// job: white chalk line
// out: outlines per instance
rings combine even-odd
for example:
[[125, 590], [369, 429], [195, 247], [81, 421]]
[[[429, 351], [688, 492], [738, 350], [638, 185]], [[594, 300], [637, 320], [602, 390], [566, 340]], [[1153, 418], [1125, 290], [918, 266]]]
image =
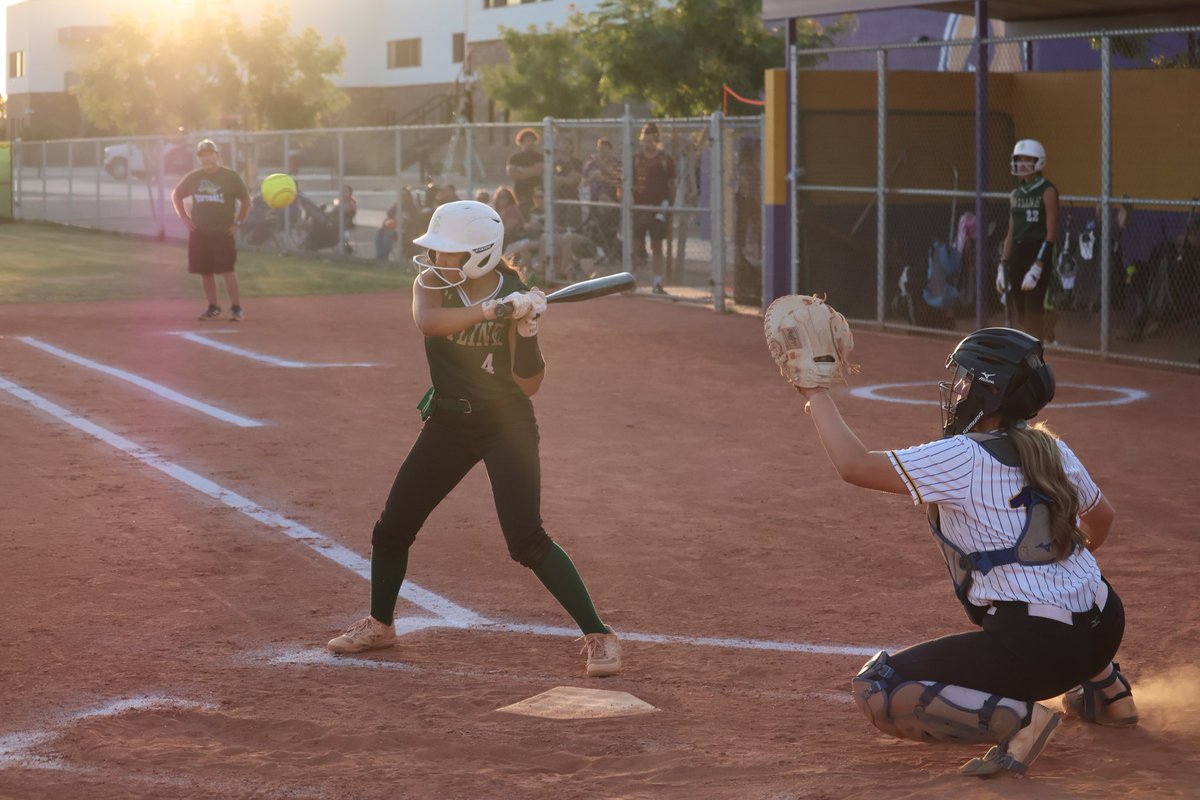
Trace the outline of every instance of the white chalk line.
[[373, 367], [378, 365], [368, 362], [342, 362], [324, 363], [295, 361], [278, 358], [207, 338], [209, 334], [231, 332], [233, 331], [217, 330], [200, 333], [188, 331], [171, 331], [169, 335], [177, 336], [186, 340], [261, 363], [284, 368], [309, 369], [351, 367]]
[[164, 399], [193, 409], [209, 416], [240, 427], [261, 427], [264, 423], [240, 416], [187, 396], [166, 387], [133, 374], [86, 358], [54, 346], [30, 336], [17, 336], [17, 340], [60, 358], [130, 383], [146, 390]]
[[[1056, 383], [1061, 388], [1065, 387], [1112, 394], [1117, 396], [1110, 399], [1103, 400], [1068, 402], [1052, 402], [1048, 409], [1053, 410], [1058, 409], [1126, 405], [1148, 398], [1150, 393], [1142, 390], [1126, 387], [1068, 383]], [[902, 404], [917, 405], [941, 405], [938, 399], [924, 399], [897, 397], [886, 394], [889, 390], [912, 387], [931, 387], [930, 382], [902, 382], [879, 384], [851, 389], [850, 394], [858, 398]]]
[[[320, 555], [350, 570], [366, 580], [370, 581], [370, 565], [368, 560], [308, 527], [265, 508], [249, 499], [173, 462], [58, 405], [0, 376], [0, 388], [46, 413], [111, 446], [193, 489], [258, 522], [276, 529]], [[437, 619], [419, 618], [411, 623], [397, 619], [398, 633], [439, 626], [576, 638], [581, 634], [575, 628], [494, 621], [408, 581], [404, 582], [400, 593], [406, 600], [436, 615]], [[661, 644], [679, 644], [709, 647], [839, 655], [872, 655], [883, 648], [735, 638], [696, 637], [620, 631], [622, 639]]]
[[[415, 674], [429, 674], [489, 680], [517, 680], [530, 683], [561, 682], [562, 674], [551, 673], [497, 670], [494, 664], [486, 669], [425, 665], [375, 658], [356, 658], [336, 655], [322, 648], [274, 648], [245, 654], [241, 660], [248, 663], [264, 662], [274, 666], [308, 666], [391, 671]], [[849, 692], [837, 692], [821, 690], [798, 690], [753, 688], [742, 689], [724, 684], [720, 687], [723, 693], [819, 700], [823, 702], [843, 704], [854, 702]], [[595, 686], [595, 681], [589, 681], [589, 686]]]
[[[12, 767], [81, 771], [81, 767], [69, 765], [59, 759], [36, 755], [31, 752], [34, 748], [44, 745], [59, 735], [55, 729], [44, 729], [0, 735], [0, 769]], [[100, 717], [115, 717], [130, 711], [167, 708], [186, 709], [210, 709], [213, 705], [193, 702], [167, 696], [147, 695], [114, 700], [98, 707], [71, 714], [57, 720], [57, 728], [64, 728], [79, 722]]]

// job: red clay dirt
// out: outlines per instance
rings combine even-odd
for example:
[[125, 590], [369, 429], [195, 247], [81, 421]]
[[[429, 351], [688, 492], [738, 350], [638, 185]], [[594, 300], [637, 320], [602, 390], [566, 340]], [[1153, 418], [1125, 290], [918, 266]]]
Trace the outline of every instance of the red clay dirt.
[[[382, 295], [248, 300], [242, 325], [194, 322], [195, 303], [175, 301], [3, 306], [0, 328], [0, 482], [0, 642], [0, 798], [851, 798], [1200, 797], [1200, 638], [1197, 634], [1196, 376], [1050, 355], [1061, 383], [1132, 387], [1150, 395], [1126, 406], [1054, 408], [1045, 415], [1082, 457], [1118, 511], [1117, 525], [1098, 558], [1127, 607], [1129, 625], [1120, 659], [1133, 684], [1144, 722], [1132, 731], [1065, 723], [1026, 779], [986, 782], [957, 776], [956, 766], [986, 748], [893, 741], [871, 729], [849, 700], [849, 680], [874, 648], [900, 646], [966, 627], [920, 511], [902, 499], [840, 484], [795, 396], [768, 360], [759, 319], [637, 297], [614, 297], [550, 309], [541, 336], [550, 371], [536, 404], [542, 431], [543, 509], [547, 530], [573, 555], [605, 619], [622, 633], [683, 637], [667, 643], [627, 640], [622, 675], [589, 680], [571, 637], [439, 626], [406, 634], [395, 649], [359, 657], [327, 657], [322, 645], [368, 609], [368, 581], [311, 547], [171, 477], [168, 461], [365, 557], [374, 519], [420, 423], [414, 406], [429, 383], [421, 343], [402, 292]], [[571, 622], [528, 571], [508, 560], [481, 467], [431, 517], [412, 551], [411, 582], [497, 622], [564, 627]], [[891, 395], [933, 401], [950, 339], [857, 330], [858, 385], [924, 382]], [[495, 710], [559, 685], [628, 691], [661, 711], [610, 720], [556, 721], [501, 714]], [[937, 408], [855, 398], [839, 389], [842, 411], [872, 449], [901, 446], [937, 437]], [[264, 424], [241, 429], [30, 346], [26, 335]], [[211, 339], [279, 358], [313, 362], [371, 361], [377, 368], [288, 369], [270, 366], [167, 334], [237, 328]], [[133, 456], [16, 396], [14, 384], [131, 443]], [[711, 645], [705, 637], [853, 648], [849, 655]], [[1064, 386], [1060, 402], [1110, 399], [1112, 393]], [[432, 615], [402, 599], [400, 617]]]

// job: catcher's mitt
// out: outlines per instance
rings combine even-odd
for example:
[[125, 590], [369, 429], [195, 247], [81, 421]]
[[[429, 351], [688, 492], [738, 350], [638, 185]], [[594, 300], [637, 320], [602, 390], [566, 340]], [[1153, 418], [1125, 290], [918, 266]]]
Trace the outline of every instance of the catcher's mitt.
[[853, 347], [853, 337], [845, 318], [817, 296], [788, 295], [779, 298], [770, 304], [764, 316], [764, 330], [770, 354], [786, 379], [799, 388], [828, 388], [836, 377], [845, 382], [847, 372], [858, 371], [847, 360]]

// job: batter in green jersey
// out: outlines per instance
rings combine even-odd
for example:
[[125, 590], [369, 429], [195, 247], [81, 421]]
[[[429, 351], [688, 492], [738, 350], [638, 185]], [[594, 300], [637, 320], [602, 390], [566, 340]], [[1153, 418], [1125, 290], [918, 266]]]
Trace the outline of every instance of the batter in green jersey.
[[437, 207], [425, 234], [413, 242], [429, 252], [414, 259], [420, 271], [413, 292], [413, 318], [423, 334], [433, 387], [419, 405], [425, 424], [399, 470], [372, 536], [371, 613], [326, 645], [335, 653], [355, 653], [393, 646], [396, 641], [394, 609], [407, 570], [409, 550], [427, 517], [479, 461], [485, 463], [499, 520], [511, 558], [531, 570], [580, 627], [589, 677], [613, 676], [622, 668], [618, 636], [600, 620], [586, 587], [568, 555], [544, 530], [540, 513], [539, 430], [529, 398], [539, 390], [546, 371], [538, 342], [538, 317], [547, 310], [545, 294], [525, 285], [515, 268], [501, 259], [504, 229], [500, 216], [489, 206], [473, 201], [457, 201]]
[[1045, 149], [1036, 140], [1021, 140], [1014, 146], [1010, 172], [1019, 180], [1010, 197], [1010, 222], [997, 275], [997, 291], [1005, 296], [1011, 324], [1045, 341], [1054, 341], [1053, 309], [1047, 307], [1047, 293], [1053, 274], [1054, 242], [1057, 236], [1059, 209], [1058, 190], [1044, 177]]

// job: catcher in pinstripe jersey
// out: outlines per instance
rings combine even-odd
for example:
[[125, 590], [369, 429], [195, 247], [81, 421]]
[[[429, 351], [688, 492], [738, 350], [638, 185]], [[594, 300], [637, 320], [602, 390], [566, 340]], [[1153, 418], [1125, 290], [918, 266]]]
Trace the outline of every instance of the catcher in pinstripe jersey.
[[1124, 612], [1120, 598], [1102, 575], [1093, 553], [1105, 542], [1115, 512], [1072, 450], [1042, 423], [1029, 423], [1054, 397], [1055, 381], [1039, 340], [1013, 328], [988, 328], [965, 337], [947, 359], [948, 379], [940, 384], [944, 437], [929, 443], [892, 451], [868, 451], [843, 419], [831, 395], [824, 389], [800, 389], [826, 452], [843, 480], [858, 486], [908, 496], [927, 509], [931, 531], [945, 559], [957, 595], [976, 630], [927, 641], [893, 653], [879, 652], [851, 681], [856, 703], [877, 728], [897, 738], [990, 744], [991, 749], [960, 767], [961, 774], [982, 777], [1024, 773], [1045, 745], [1063, 716], [1040, 702], [1061, 694], [1066, 715], [1102, 725], [1131, 726], [1138, 721], [1130, 685], [1113, 661], [1124, 633]]

